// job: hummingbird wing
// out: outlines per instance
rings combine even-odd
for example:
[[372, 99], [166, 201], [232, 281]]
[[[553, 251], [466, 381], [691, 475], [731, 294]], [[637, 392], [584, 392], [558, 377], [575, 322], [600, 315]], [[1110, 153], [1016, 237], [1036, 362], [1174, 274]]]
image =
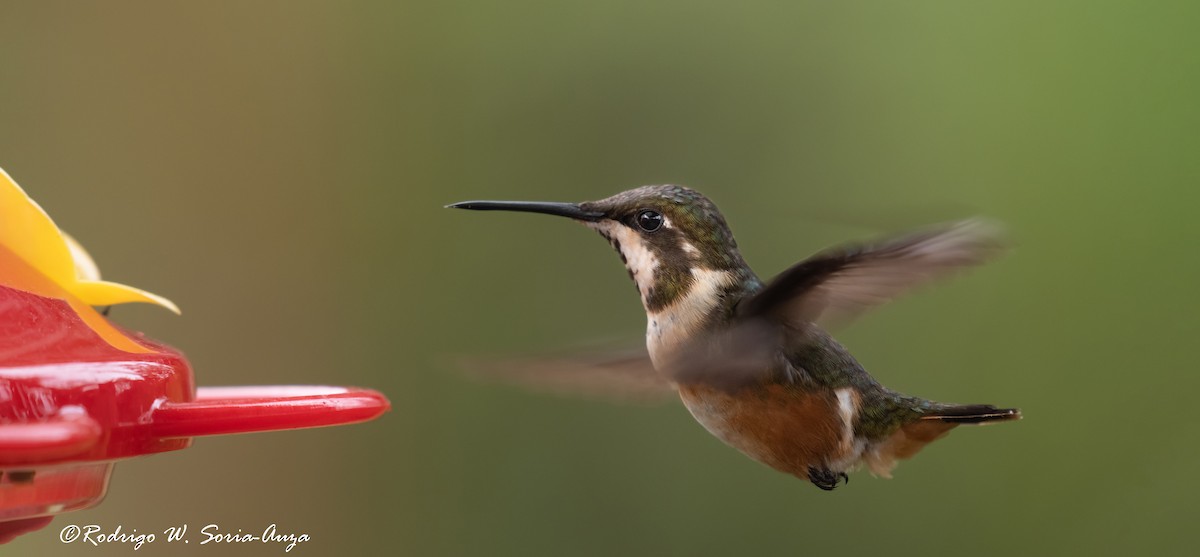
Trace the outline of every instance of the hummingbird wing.
[[844, 246], [826, 251], [804, 260], [779, 274], [765, 288], [741, 303], [738, 309], [739, 316], [746, 318], [765, 318], [798, 326], [813, 322], [827, 323], [848, 320], [869, 309], [883, 304], [908, 291], [963, 268], [981, 264], [1003, 251], [1002, 230], [998, 223], [976, 218], [938, 227], [873, 244]]
[[676, 395], [675, 387], [656, 371], [645, 348], [604, 352], [592, 352], [531, 357], [479, 357], [460, 359], [459, 364], [469, 375], [485, 381], [510, 383], [535, 391], [607, 401], [644, 404], [661, 402]]

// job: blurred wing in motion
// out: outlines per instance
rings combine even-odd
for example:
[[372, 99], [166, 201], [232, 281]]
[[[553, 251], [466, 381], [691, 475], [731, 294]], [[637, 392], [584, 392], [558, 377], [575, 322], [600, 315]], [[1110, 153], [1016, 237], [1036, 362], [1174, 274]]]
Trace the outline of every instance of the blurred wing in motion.
[[826, 324], [844, 322], [871, 308], [881, 305], [908, 291], [964, 268], [981, 264], [1003, 251], [1002, 230], [998, 224], [981, 219], [971, 219], [872, 245], [851, 246], [832, 249], [809, 258], [782, 272], [761, 291], [744, 301], [738, 308], [739, 315], [746, 318], [762, 318], [798, 326], [811, 322]]
[[464, 367], [476, 377], [513, 383], [541, 391], [628, 402], [656, 402], [674, 394], [674, 384], [702, 384], [731, 391], [764, 381], [792, 383], [805, 372], [794, 368], [781, 348], [795, 341], [793, 334], [802, 333], [810, 322], [844, 321], [920, 286], [958, 270], [983, 263], [1003, 251], [1000, 227], [976, 218], [872, 245], [851, 246], [826, 251], [799, 263], [779, 275], [761, 291], [741, 302], [734, 322], [711, 333], [697, 336], [673, 352], [657, 373], [644, 349], [599, 355], [528, 358], [477, 358], [464, 362]]
[[750, 318], [737, 321], [729, 326], [690, 340], [679, 349], [675, 351], [663, 365], [663, 373], [678, 385], [703, 385], [730, 392], [767, 380], [789, 382], [796, 377], [789, 377], [791, 368], [781, 349], [785, 334], [785, 328], [774, 322], [759, 318]]
[[473, 377], [491, 382], [503, 382], [517, 385], [531, 390], [612, 402], [648, 404], [661, 402], [675, 396], [675, 388], [655, 370], [645, 349], [605, 353], [568, 354], [538, 357], [473, 357], [459, 360], [460, 367]]

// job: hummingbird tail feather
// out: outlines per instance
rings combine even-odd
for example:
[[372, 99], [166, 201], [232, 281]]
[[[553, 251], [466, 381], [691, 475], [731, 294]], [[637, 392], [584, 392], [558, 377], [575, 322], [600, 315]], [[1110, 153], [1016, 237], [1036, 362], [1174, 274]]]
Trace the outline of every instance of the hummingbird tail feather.
[[903, 425], [883, 442], [864, 455], [864, 461], [875, 475], [887, 478], [898, 460], [910, 458], [928, 444], [944, 436], [957, 426], [967, 424], [983, 424], [996, 422], [1017, 420], [1021, 418], [1020, 410], [998, 408], [991, 405], [959, 405], [934, 403], [934, 407], [921, 417]]
[[948, 405], [939, 408], [929, 414], [922, 416], [921, 420], [934, 420], [945, 423], [962, 424], [979, 424], [1017, 420], [1022, 417], [1019, 409], [1011, 408], [1000, 408], [990, 405], [978, 405]]

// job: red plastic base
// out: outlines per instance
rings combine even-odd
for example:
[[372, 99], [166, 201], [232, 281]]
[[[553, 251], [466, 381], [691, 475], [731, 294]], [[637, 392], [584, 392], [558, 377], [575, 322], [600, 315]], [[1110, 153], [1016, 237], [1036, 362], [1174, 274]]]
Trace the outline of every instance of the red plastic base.
[[355, 423], [374, 419], [391, 408], [385, 396], [372, 390], [325, 386], [195, 387], [189, 365], [180, 352], [133, 333], [112, 329], [142, 352], [122, 351], [94, 331], [76, 311], [91, 312], [88, 318], [104, 320], [85, 306], [80, 310], [67, 302], [0, 285], [0, 544], [18, 534], [46, 526], [50, 515], [84, 508], [102, 501], [115, 460], [189, 447], [194, 436], [294, 429]]

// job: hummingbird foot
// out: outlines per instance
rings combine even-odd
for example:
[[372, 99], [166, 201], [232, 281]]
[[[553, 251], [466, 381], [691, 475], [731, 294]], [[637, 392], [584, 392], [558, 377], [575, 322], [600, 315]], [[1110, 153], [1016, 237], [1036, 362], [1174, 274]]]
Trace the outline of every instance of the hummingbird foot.
[[838, 472], [836, 473], [831, 470], [824, 468], [809, 467], [808, 472], [808, 480], [822, 490], [831, 491], [837, 487], [840, 481], [848, 485], [849, 477], [845, 472]]

